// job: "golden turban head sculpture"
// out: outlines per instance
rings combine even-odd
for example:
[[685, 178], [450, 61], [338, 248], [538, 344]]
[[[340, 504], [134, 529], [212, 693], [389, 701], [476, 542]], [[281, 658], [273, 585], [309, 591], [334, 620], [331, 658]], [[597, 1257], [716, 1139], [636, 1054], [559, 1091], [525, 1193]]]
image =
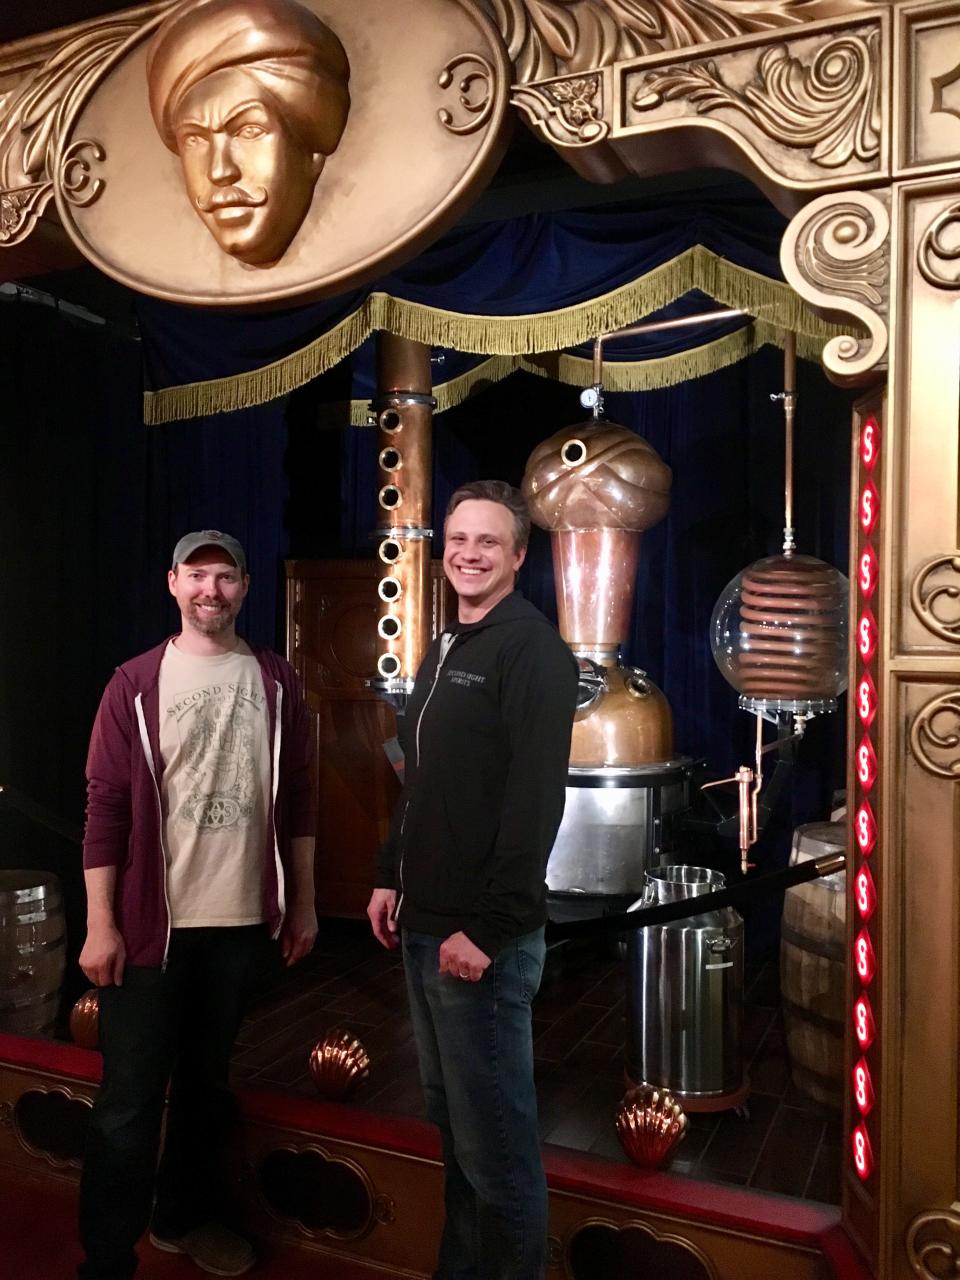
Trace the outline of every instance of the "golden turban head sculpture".
[[193, 207], [222, 250], [249, 267], [270, 267], [283, 256], [302, 225], [312, 202], [315, 185], [327, 158], [338, 147], [349, 112], [349, 62], [339, 38], [314, 13], [294, 0], [184, 0], [157, 29], [148, 51], [147, 72], [150, 111], [164, 145], [180, 157], [185, 186]]

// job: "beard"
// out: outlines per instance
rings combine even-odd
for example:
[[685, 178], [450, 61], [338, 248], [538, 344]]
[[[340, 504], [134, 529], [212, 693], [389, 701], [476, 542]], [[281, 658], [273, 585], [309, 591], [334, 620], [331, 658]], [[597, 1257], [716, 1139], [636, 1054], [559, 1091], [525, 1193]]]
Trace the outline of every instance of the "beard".
[[190, 603], [188, 610], [188, 618], [192, 628], [205, 635], [210, 636], [216, 635], [228, 630], [240, 610], [225, 604], [217, 614], [208, 614], [201, 611], [196, 604]]

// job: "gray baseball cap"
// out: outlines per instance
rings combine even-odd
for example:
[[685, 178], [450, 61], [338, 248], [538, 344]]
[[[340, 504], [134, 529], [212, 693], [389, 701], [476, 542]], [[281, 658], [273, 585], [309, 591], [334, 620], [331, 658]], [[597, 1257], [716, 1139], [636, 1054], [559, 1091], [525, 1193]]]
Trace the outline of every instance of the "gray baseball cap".
[[171, 568], [176, 569], [177, 565], [186, 561], [195, 551], [208, 546], [222, 549], [243, 574], [247, 573], [245, 552], [239, 542], [229, 534], [216, 530], [203, 530], [189, 533], [180, 538], [174, 549]]

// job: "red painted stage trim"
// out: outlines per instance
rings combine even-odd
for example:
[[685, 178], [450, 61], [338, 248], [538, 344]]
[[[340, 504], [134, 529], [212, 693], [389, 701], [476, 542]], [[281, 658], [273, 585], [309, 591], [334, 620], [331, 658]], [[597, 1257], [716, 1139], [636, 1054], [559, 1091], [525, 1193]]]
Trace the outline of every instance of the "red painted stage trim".
[[618, 1164], [600, 1157], [545, 1145], [543, 1150], [549, 1185], [555, 1190], [602, 1197], [649, 1212], [677, 1213], [709, 1224], [748, 1231], [778, 1240], [807, 1243], [818, 1248], [821, 1235], [839, 1223], [839, 1210], [832, 1207], [721, 1184], [706, 1182], [660, 1172], [646, 1172], [632, 1166]]
[[0, 1065], [8, 1065], [64, 1075], [98, 1085], [102, 1074], [102, 1060], [99, 1052], [52, 1040], [22, 1037], [0, 1033]]
[[[552, 1190], [610, 1201], [642, 1212], [678, 1215], [713, 1226], [742, 1231], [785, 1242], [805, 1244], [822, 1252], [837, 1280], [871, 1280], [871, 1276], [840, 1225], [839, 1209], [730, 1186], [642, 1170], [601, 1158], [545, 1144], [543, 1154], [548, 1183]], [[385, 1149], [412, 1158], [440, 1162], [440, 1144], [434, 1127], [415, 1119], [375, 1114], [353, 1105], [327, 1102], [266, 1091], [244, 1090], [237, 1094], [242, 1114], [247, 1121], [302, 1133], [306, 1140], [336, 1140]], [[98, 1084], [102, 1064], [99, 1053], [56, 1042], [0, 1035], [0, 1065], [58, 1074]]]
[[380, 1115], [349, 1104], [327, 1102], [269, 1091], [241, 1090], [236, 1095], [244, 1119], [278, 1127], [306, 1131], [322, 1139], [329, 1138], [383, 1148], [409, 1156], [439, 1162], [441, 1157], [439, 1137], [434, 1127], [413, 1118]]
[[[831, 1207], [667, 1174], [643, 1172], [635, 1167], [545, 1144], [543, 1154], [548, 1183], [555, 1190], [609, 1199], [649, 1212], [681, 1213], [706, 1223], [759, 1233], [774, 1239], [818, 1245], [822, 1234], [838, 1224], [839, 1211]], [[440, 1146], [433, 1126], [414, 1119], [375, 1114], [347, 1104], [330, 1103], [270, 1092], [247, 1090], [238, 1095], [243, 1116], [249, 1120], [329, 1138], [384, 1148], [412, 1157], [435, 1161], [440, 1160]]]

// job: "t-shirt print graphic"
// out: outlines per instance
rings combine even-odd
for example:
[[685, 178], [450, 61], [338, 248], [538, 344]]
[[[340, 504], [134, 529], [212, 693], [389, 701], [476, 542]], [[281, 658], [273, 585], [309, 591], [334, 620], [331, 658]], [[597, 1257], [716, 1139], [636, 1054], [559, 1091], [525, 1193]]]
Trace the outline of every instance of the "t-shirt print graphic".
[[257, 718], [263, 715], [263, 691], [229, 682], [192, 691], [172, 712], [183, 711], [178, 721], [185, 792], [174, 816], [178, 822], [208, 832], [227, 829], [244, 830], [254, 818], [258, 795], [257, 755], [255, 750]]

